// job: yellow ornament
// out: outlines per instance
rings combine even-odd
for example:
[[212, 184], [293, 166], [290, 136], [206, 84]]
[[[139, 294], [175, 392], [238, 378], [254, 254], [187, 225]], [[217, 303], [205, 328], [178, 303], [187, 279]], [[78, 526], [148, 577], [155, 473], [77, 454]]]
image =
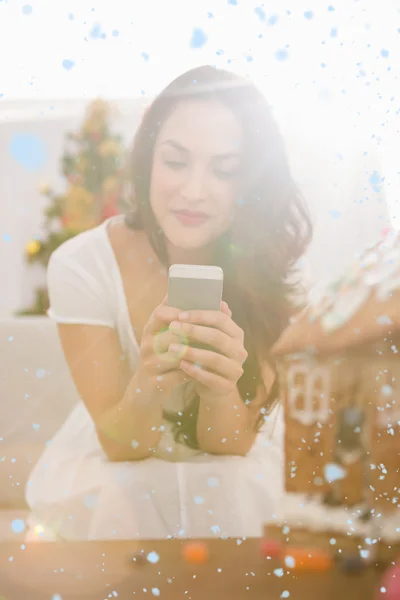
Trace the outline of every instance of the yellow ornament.
[[110, 139], [102, 141], [98, 148], [99, 155], [103, 157], [114, 156], [118, 155], [120, 152], [120, 146], [115, 140]]
[[25, 250], [27, 256], [32, 257], [36, 255], [40, 250], [41, 249], [41, 245], [39, 241], [35, 240], [32, 240], [26, 245]]

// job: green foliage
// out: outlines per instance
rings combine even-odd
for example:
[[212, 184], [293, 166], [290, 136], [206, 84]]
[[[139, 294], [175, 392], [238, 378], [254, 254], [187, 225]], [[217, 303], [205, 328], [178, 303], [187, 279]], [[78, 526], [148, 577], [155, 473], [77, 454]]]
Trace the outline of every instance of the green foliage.
[[[109, 217], [121, 212], [122, 182], [122, 174], [124, 159], [122, 137], [111, 133], [109, 123], [111, 113], [110, 106], [104, 101], [98, 98], [88, 106], [80, 131], [76, 133], [66, 133], [66, 148], [60, 162], [62, 171], [67, 183], [65, 192], [57, 194], [48, 186], [42, 186], [41, 192], [48, 198], [48, 204], [45, 210], [41, 234], [26, 244], [25, 257], [28, 264], [39, 264], [46, 268], [52, 253], [63, 243], [82, 232], [98, 225]], [[45, 314], [48, 308], [48, 297], [46, 288], [41, 288], [36, 291], [34, 305], [30, 308], [20, 311], [17, 315], [38, 315]]]

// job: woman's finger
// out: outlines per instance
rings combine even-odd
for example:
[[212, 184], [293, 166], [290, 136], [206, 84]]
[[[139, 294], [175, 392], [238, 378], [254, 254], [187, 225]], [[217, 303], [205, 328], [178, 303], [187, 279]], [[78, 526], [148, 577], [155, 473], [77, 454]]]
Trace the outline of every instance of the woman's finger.
[[243, 373], [243, 369], [239, 363], [222, 355], [211, 351], [172, 343], [168, 351], [173, 355], [180, 358], [185, 362], [190, 362], [191, 364], [198, 365], [223, 377], [224, 378], [237, 382]]
[[175, 334], [182, 336], [182, 339], [189, 345], [198, 345], [207, 346], [212, 348], [223, 355], [234, 359], [241, 363], [245, 361], [247, 357], [247, 353], [240, 341], [233, 339], [225, 333], [220, 330], [210, 327], [174, 321], [170, 324], [169, 330]]
[[179, 368], [179, 360], [168, 352], [169, 346], [174, 343], [182, 344], [184, 341], [181, 336], [175, 335], [167, 329], [153, 336], [147, 336], [143, 339], [140, 350], [141, 360], [151, 372], [155, 371], [164, 372], [172, 368]]
[[150, 318], [147, 324], [144, 329], [144, 332], [147, 336], [158, 332], [163, 329], [167, 328], [170, 323], [175, 319], [178, 319], [180, 311], [178, 309], [164, 305], [162, 304], [155, 309]]
[[217, 329], [232, 338], [242, 339], [243, 335], [243, 331], [234, 322], [229, 315], [222, 311], [200, 310], [192, 310], [194, 311], [180, 312], [178, 316], [178, 320], [183, 323], [190, 323], [196, 325], [200, 325]]
[[232, 312], [229, 307], [227, 303], [224, 301], [222, 301], [221, 304], [221, 312], [222, 312], [230, 317], [232, 317]]
[[148, 350], [157, 354], [158, 355], [167, 352], [170, 345], [174, 343], [185, 345], [189, 344], [187, 338], [183, 332], [174, 332], [169, 328], [160, 331], [152, 336], [153, 343], [151, 348]]
[[161, 393], [166, 391], [170, 393], [177, 387], [189, 381], [190, 381], [190, 376], [184, 372], [180, 368], [178, 369], [171, 370], [162, 374], [157, 377], [157, 388]]
[[218, 395], [227, 395], [232, 389], [233, 385], [232, 381], [228, 380], [220, 375], [203, 369], [197, 365], [185, 361], [181, 361], [181, 367], [182, 371], [208, 391]]
[[170, 352], [164, 352], [159, 354], [153, 354], [143, 361], [147, 372], [156, 375], [162, 375], [170, 371], [179, 369], [180, 363], [180, 357]]

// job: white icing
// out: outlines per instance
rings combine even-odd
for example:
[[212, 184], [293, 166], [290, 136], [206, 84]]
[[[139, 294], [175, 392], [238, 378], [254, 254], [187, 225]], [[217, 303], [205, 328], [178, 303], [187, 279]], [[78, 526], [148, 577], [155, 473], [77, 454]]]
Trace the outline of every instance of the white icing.
[[374, 292], [377, 302], [384, 302], [388, 300], [394, 291], [400, 289], [400, 233], [392, 231], [385, 236], [384, 240], [368, 249], [348, 270], [340, 279], [335, 281], [327, 287], [323, 297], [319, 292], [319, 299], [313, 298], [309, 315], [310, 323], [320, 318], [322, 329], [328, 333], [339, 328], [349, 321], [360, 309]]
[[400, 252], [396, 252], [395, 250], [392, 250], [379, 265], [378, 268], [372, 269], [366, 273], [363, 279], [365, 283], [369, 286], [375, 286], [380, 284], [390, 279], [393, 275], [398, 274], [400, 266]]
[[376, 252], [374, 251], [370, 251], [363, 257], [361, 257], [360, 261], [362, 270], [363, 269], [374, 267], [378, 262], [378, 256]]
[[304, 494], [292, 494], [288, 493], [280, 500], [277, 520], [269, 523], [295, 527], [302, 527], [315, 532], [331, 531], [349, 535], [358, 535], [367, 540], [378, 537], [387, 542], [400, 541], [400, 509], [389, 515], [378, 514], [369, 522], [363, 522], [358, 517], [364, 513], [365, 506], [349, 507], [327, 507], [319, 497], [309, 498]]
[[352, 265], [349, 269], [344, 275], [337, 286], [341, 288], [345, 285], [352, 285], [360, 281], [360, 280], [362, 276], [362, 271], [360, 271], [360, 266], [357, 262], [356, 264]]
[[383, 302], [387, 301], [390, 297], [394, 291], [400, 289], [400, 271], [398, 275], [386, 281], [382, 282], [376, 292], [376, 296], [379, 302]]
[[[288, 408], [290, 417], [305, 425], [312, 425], [317, 422], [323, 423], [327, 421], [329, 416], [330, 376], [330, 372], [328, 368], [323, 366], [310, 366], [304, 363], [294, 363], [288, 366]], [[297, 383], [296, 379], [300, 379], [300, 383]]]
[[370, 295], [369, 289], [365, 287], [355, 287], [350, 289], [344, 294], [340, 295], [334, 304], [331, 312], [324, 315], [321, 320], [321, 323], [325, 331], [331, 331], [335, 329], [350, 320], [366, 302]]
[[328, 290], [328, 292], [324, 291], [323, 286], [321, 288], [314, 290], [310, 297], [309, 305], [310, 307], [308, 317], [309, 322], [312, 322], [318, 319], [333, 305], [335, 297], [333, 291]]

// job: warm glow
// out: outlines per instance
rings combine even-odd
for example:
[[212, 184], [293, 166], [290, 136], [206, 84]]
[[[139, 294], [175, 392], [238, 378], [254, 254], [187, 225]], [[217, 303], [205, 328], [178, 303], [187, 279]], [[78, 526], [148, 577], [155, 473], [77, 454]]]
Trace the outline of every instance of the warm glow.
[[43, 526], [39, 524], [33, 528], [33, 530], [35, 535], [39, 537], [41, 537], [44, 533], [45, 530]]

